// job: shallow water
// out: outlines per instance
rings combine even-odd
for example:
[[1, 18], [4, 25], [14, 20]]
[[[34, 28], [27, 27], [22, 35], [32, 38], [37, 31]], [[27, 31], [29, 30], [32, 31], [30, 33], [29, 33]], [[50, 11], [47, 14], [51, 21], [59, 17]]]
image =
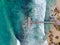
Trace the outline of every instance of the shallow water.
[[[22, 45], [42, 45], [48, 44], [44, 42], [46, 42], [44, 30], [44, 23], [40, 23], [42, 24], [31, 24], [30, 28], [26, 28], [24, 32], [24, 39], [22, 43]], [[44, 21], [46, 9], [46, 0], [41, 0], [43, 1], [39, 0], [33, 0], [33, 4], [29, 6], [32, 6], [32, 11], [30, 12], [33, 12], [28, 15], [30, 15], [32, 20], [31, 19], [32, 22], [37, 21], [37, 22], [41, 21], [45, 22]], [[25, 26], [26, 26], [26, 25], [25, 24]], [[44, 43], [45, 44], [43, 44], [43, 43]]]
[[[52, 27], [51, 24], [46, 24], [42, 23], [40, 24], [31, 24], [31, 27], [30, 28], [26, 28], [24, 32], [24, 39], [23, 43], [25, 43], [22, 45], [47, 45], [48, 44], [47, 41], [47, 37], [46, 39], [47, 33], [47, 31], [52, 29], [50, 28]], [[55, 6], [56, 2], [56, 0], [49, 0], [51, 1], [47, 0], [41, 0], [43, 1], [39, 0], [33, 0], [33, 4], [32, 2], [30, 6], [33, 7], [31, 13], [29, 15], [31, 16], [32, 20], [32, 22], [37, 21], [37, 22], [41, 21], [45, 22], [43, 21], [50, 21], [50, 20], [49, 16], [51, 12], [50, 13], [52, 7], [53, 8]]]

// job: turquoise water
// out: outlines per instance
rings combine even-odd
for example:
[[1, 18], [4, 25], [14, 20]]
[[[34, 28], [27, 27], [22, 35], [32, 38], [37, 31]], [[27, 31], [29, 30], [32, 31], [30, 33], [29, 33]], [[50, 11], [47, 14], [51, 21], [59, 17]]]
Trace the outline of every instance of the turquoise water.
[[43, 24], [45, 23], [37, 24], [31, 24], [31, 27], [29, 28], [27, 28], [27, 20], [26, 22], [27, 18], [27, 17], [31, 17], [31, 20], [32, 22], [37, 21], [35, 22], [44, 21], [42, 22], [46, 21], [50, 21], [49, 17], [50, 13], [50, 11], [51, 7], [55, 5], [56, 4], [56, 0], [28, 0], [30, 1], [24, 0], [1, 0], [0, 3], [0, 22], [1, 20], [0, 25], [0, 31], [1, 29], [0, 34], [1, 36], [0, 37], [1, 41], [0, 39], [0, 45], [15, 45], [17, 42], [16, 43], [17, 39], [21, 42], [21, 45], [47, 45], [47, 41], [46, 34], [47, 36], [46, 32], [47, 34], [47, 30], [51, 29], [51, 25], [49, 24]]

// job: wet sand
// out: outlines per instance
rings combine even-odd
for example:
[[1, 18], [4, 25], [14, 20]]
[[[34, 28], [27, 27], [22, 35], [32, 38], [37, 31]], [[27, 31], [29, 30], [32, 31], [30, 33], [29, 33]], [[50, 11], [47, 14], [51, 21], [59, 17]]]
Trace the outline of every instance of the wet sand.
[[60, 0], [57, 0], [57, 6], [60, 11]]

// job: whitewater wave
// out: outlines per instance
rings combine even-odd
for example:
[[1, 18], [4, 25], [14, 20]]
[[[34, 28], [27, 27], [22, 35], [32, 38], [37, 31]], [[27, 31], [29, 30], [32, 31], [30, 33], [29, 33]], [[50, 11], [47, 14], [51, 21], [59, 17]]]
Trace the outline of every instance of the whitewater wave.
[[[40, 23], [42, 24], [31, 24], [31, 27], [30, 28], [26, 28], [24, 32], [24, 40], [22, 44], [23, 45], [43, 45], [43, 42], [44, 44], [45, 45], [48, 43], [45, 44], [44, 42], [46, 42], [46, 40], [44, 40], [45, 35], [44, 30], [44, 23]], [[32, 22], [37, 21], [37, 22], [42, 21], [44, 21], [46, 8], [46, 0], [32, 0], [33, 4], [32, 2], [30, 6], [32, 6], [32, 10], [30, 14], [28, 15], [30, 15], [32, 20], [31, 19]]]

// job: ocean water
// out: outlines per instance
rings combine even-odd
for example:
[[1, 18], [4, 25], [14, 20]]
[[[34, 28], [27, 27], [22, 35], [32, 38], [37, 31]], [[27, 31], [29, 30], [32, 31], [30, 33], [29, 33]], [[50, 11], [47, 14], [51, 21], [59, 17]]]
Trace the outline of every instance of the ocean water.
[[[50, 24], [39, 23], [37, 24], [31, 24], [30, 28], [26, 28], [24, 32], [24, 39], [22, 43], [22, 45], [48, 45], [47, 40], [47, 36], [46, 38], [47, 34], [47, 31], [53, 29], [51, 27], [53, 26]], [[50, 21], [50, 18], [49, 17], [51, 12], [51, 8], [53, 8], [56, 4], [56, 0], [32, 0], [32, 4], [31, 2], [29, 6], [32, 8], [30, 14], [29, 12], [29, 16], [30, 16], [32, 20], [30, 21], [35, 22], [33, 21], [39, 22], [44, 21], [42, 22], [46, 21], [44, 22], [49, 21]], [[26, 26], [25, 25], [25, 27], [26, 27]]]
[[[17, 38], [19, 41], [16, 41], [18, 42], [17, 45], [19, 45], [19, 42], [20, 40], [20, 43], [22, 45], [47, 45], [47, 40], [46, 35], [47, 37], [47, 31], [50, 30], [51, 30], [51, 24], [37, 23], [39, 24], [31, 24], [31, 25], [28, 29], [27, 25], [27, 21], [26, 21], [28, 16], [29, 18], [30, 16], [31, 21], [33, 22], [37, 21], [35, 22], [39, 22], [44, 21], [42, 22], [46, 21], [50, 21], [49, 15], [51, 14], [51, 8], [53, 8], [56, 4], [56, 0], [2, 0], [0, 1], [1, 3], [0, 2], [1, 9], [0, 7], [1, 13], [1, 19], [2, 23], [1, 21], [2, 24], [0, 25], [2, 26], [1, 29], [0, 33], [1, 31], [4, 32], [6, 34], [8, 34], [8, 36], [3, 34], [2, 32], [1, 35], [3, 37], [0, 37], [2, 41], [2, 44], [0, 40], [0, 43], [3, 45], [4, 44], [8, 44], [6, 43], [10, 44], [10, 43], [12, 44], [10, 45], [15, 44], [16, 39], [15, 41], [16, 37]], [[11, 32], [11, 30], [9, 31], [10, 28], [9, 29], [7, 28], [11, 26], [11, 28], [13, 28]], [[7, 42], [5, 41], [7, 38], [8, 41]], [[2, 22], [5, 21], [6, 21], [4, 24]], [[5, 20], [5, 15], [7, 17]], [[9, 24], [7, 27], [7, 23], [9, 23]], [[10, 21], [7, 21], [8, 19]], [[12, 41], [12, 42], [9, 41], [13, 40]], [[6, 36], [8, 37], [5, 37]], [[13, 42], [15, 43], [12, 43]]]
[[[42, 24], [39, 23], [37, 24], [31, 24], [30, 28], [24, 28], [24, 38], [21, 44], [22, 45], [47, 45], [47, 40], [45, 38], [44, 27], [44, 23], [40, 23]], [[32, 8], [32, 9], [29, 15], [29, 18], [30, 16], [32, 20], [30, 21], [34, 22], [35, 21], [39, 22], [43, 21], [44, 22], [46, 9], [46, 0], [32, 0], [32, 4], [31, 2], [29, 6]], [[22, 26], [25, 27], [23, 26], [27, 27], [25, 22], [25, 25]]]
[[[44, 22], [44, 21], [50, 21], [49, 16], [50, 15], [50, 9], [51, 9], [51, 7], [53, 7], [55, 4], [56, 1], [55, 0], [31, 0], [31, 3], [30, 0], [28, 1], [27, 0], [16, 0], [16, 3], [15, 2], [14, 3], [13, 2], [9, 5], [10, 6], [10, 10], [12, 14], [14, 15], [12, 16], [13, 18], [11, 19], [13, 22], [14, 25], [13, 26], [14, 26], [14, 29], [16, 30], [16, 32], [18, 32], [19, 33], [20, 30], [20, 34], [19, 35], [15, 35], [18, 36], [20, 38], [19, 41], [16, 42], [19, 42], [20, 41], [20, 43], [21, 45], [47, 45], [48, 43], [47, 43], [47, 39], [46, 36], [48, 35], [46, 34], [49, 29], [51, 29], [51, 25], [50, 24], [44, 24], [45, 23], [31, 24], [31, 26], [29, 28], [27, 28], [27, 23], [26, 21], [28, 16], [30, 17], [32, 22], [36, 21], [36, 22], [41, 22], [42, 21]], [[19, 45], [19, 43], [16, 44]], [[14, 6], [12, 4], [14, 4]], [[20, 23], [19, 22], [20, 21]], [[19, 25], [19, 24], [21, 24]], [[12, 0], [11, 0], [12, 1]], [[13, 20], [12, 19], [13, 19]], [[21, 28], [21, 29], [20, 29]]]

